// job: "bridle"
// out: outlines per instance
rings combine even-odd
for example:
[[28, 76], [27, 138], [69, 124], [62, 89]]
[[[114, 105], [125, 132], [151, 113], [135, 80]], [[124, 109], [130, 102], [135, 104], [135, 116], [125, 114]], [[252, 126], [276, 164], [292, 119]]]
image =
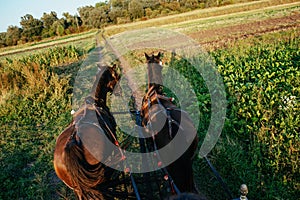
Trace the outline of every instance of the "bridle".
[[[157, 70], [161, 70], [162, 68], [161, 64], [161, 60], [157, 61], [155, 57], [154, 56], [153, 54], [151, 60], [147, 60], [148, 68], [148, 91], [150, 91], [151, 85], [152, 84], [153, 87], [153, 84], [156, 86], [154, 87], [160, 86], [156, 89], [161, 90], [162, 90], [162, 85], [160, 84], [163, 84], [158, 82], [163, 82], [161, 81], [163, 80], [158, 80], [158, 78], [154, 78], [154, 76], [157, 68], [161, 68]], [[155, 83], [151, 83], [151, 81], [153, 81], [151, 78], [154, 79], [154, 82]], [[157, 81], [156, 84], [155, 81], [156, 81]]]

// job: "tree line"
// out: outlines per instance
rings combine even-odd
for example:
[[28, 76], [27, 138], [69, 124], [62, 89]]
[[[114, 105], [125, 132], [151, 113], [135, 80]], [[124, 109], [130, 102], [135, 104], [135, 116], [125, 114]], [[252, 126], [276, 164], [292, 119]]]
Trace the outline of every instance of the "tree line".
[[31, 14], [27, 14], [21, 18], [20, 23], [21, 27], [15, 26], [9, 26], [6, 32], [0, 33], [0, 47], [12, 46], [40, 40], [56, 36], [61, 36], [84, 31], [96, 28], [99, 29], [107, 25], [127, 23], [137, 20], [146, 20], [152, 18], [190, 11], [196, 9], [233, 3], [234, 0], [153, 0], [107, 0], [109, 1], [96, 3], [95, 6], [86, 6], [77, 8], [79, 15], [72, 15], [68, 12], [64, 13], [62, 18], [58, 18], [57, 14], [54, 10], [49, 13], [44, 13], [40, 19], [34, 18]]

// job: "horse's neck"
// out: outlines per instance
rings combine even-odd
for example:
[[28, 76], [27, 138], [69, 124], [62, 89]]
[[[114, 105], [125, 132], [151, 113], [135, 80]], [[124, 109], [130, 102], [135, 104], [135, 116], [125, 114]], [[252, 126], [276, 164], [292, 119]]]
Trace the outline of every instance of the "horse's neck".
[[148, 91], [153, 85], [155, 88], [155, 90], [159, 89], [159, 86], [162, 85], [163, 85], [162, 80], [162, 74], [160, 69], [158, 69], [159, 65], [154, 63], [149, 63], [148, 66]]
[[147, 67], [148, 73], [148, 92], [150, 90], [153, 80], [153, 76], [151, 68], [151, 64], [149, 62]]
[[95, 95], [97, 104], [101, 105], [106, 106], [107, 100], [107, 89], [105, 87], [101, 86], [97, 87], [100, 89], [96, 90], [96, 91]]
[[[107, 85], [103, 79], [98, 80], [97, 78], [95, 82], [96, 83], [94, 83], [91, 96], [95, 97], [95, 101], [98, 106], [103, 105], [107, 106], [106, 105], [107, 99], [107, 94], [108, 92], [106, 86]], [[103, 77], [104, 76], [100, 77], [103, 78]]]

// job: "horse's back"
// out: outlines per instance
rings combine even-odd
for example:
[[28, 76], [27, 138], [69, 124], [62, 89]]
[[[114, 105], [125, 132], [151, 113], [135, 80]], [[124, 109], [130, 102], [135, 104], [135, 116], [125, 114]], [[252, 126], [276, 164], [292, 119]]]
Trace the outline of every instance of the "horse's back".
[[[174, 161], [174, 162], [167, 166], [167, 169], [174, 181], [179, 190], [183, 192], [195, 192], [192, 163], [195, 154], [198, 146], [198, 140], [197, 131], [192, 120], [187, 112], [184, 111], [179, 108], [173, 103], [172, 103], [171, 99], [165, 96], [154, 94], [157, 96], [145, 95], [149, 97], [151, 103], [144, 98], [143, 105], [144, 110], [142, 111], [144, 125], [151, 125], [152, 131], [156, 134], [154, 139], [158, 149], [165, 147], [167, 144], [171, 152], [177, 152], [180, 144], [180, 147], [185, 149], [181, 156]], [[180, 134], [181, 141], [173, 142], [172, 141], [177, 134]], [[161, 158], [169, 159], [171, 155], [171, 157], [177, 155], [162, 154]], [[171, 129], [168, 128], [171, 123]], [[171, 142], [172, 144], [168, 144]]]

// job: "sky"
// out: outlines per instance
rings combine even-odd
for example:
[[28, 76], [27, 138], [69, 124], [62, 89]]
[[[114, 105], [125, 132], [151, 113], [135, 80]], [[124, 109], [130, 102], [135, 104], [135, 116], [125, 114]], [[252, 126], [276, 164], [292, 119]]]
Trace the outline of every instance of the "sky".
[[0, 0], [0, 32], [6, 32], [8, 26], [12, 25], [16, 26], [21, 27], [20, 22], [22, 17], [27, 14], [31, 14], [35, 18], [40, 19], [44, 12], [49, 13], [53, 11], [57, 12], [58, 18], [62, 18], [62, 13], [67, 12], [73, 15], [77, 13], [78, 14], [77, 8], [90, 5], [95, 6], [95, 4], [105, 0]]

